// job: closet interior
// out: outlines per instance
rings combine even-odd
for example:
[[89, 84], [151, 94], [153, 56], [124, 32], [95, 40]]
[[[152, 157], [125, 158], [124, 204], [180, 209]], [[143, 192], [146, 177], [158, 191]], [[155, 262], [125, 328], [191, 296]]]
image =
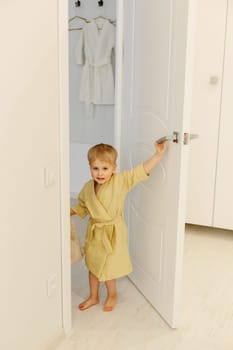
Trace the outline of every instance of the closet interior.
[[99, 143], [105, 143], [114, 144], [115, 104], [115, 65], [116, 30], [117, 26], [116, 15], [116, 0], [111, 0], [103, 1], [87, 0], [79, 1], [69, 0], [69, 95], [70, 117], [70, 186], [71, 198], [75, 198], [83, 185], [90, 177], [89, 168], [86, 157], [87, 151], [92, 145]]

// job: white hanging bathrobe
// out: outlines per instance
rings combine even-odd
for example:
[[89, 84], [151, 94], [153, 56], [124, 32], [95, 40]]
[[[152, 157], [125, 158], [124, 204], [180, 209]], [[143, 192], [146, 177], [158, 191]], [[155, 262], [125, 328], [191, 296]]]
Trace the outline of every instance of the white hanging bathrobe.
[[89, 23], [84, 24], [83, 28], [80, 33], [79, 40], [76, 47], [76, 63], [84, 65], [83, 68], [80, 86], [80, 101], [84, 102], [88, 105], [93, 104], [114, 104], [114, 82], [112, 60], [113, 49], [115, 45], [115, 27], [107, 19], [99, 18], [95, 20], [94, 19]]

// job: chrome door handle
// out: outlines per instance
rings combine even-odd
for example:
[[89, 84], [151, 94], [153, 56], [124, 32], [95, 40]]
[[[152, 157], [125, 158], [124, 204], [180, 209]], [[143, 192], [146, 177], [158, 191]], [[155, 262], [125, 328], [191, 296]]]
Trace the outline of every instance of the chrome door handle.
[[189, 138], [190, 140], [194, 139], [199, 138], [199, 135], [197, 134], [190, 134]]
[[179, 141], [179, 133], [174, 131], [172, 135], [167, 135], [160, 138], [156, 140], [156, 143], [160, 144], [161, 143], [165, 141], [171, 141], [175, 143], [178, 143]]
[[184, 137], [183, 141], [184, 145], [185, 145], [189, 144], [191, 140], [196, 139], [200, 136], [198, 134], [184, 133]]
[[[165, 141], [171, 141], [175, 143], [179, 143], [180, 139], [179, 137], [179, 133], [174, 131], [172, 135], [167, 135], [160, 138], [156, 140], [156, 143], [161, 143]], [[189, 144], [191, 140], [196, 139], [200, 136], [198, 134], [184, 133], [183, 142], [184, 145], [188, 145]]]

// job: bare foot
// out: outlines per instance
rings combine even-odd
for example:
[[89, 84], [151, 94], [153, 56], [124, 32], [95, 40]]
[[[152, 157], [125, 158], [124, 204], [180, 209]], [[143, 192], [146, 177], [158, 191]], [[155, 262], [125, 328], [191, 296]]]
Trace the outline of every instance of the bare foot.
[[115, 294], [114, 296], [108, 296], [106, 300], [105, 304], [103, 308], [103, 311], [112, 311], [114, 308], [115, 307], [117, 298]]
[[89, 298], [80, 304], [79, 305], [79, 309], [82, 310], [82, 311], [87, 309], [94, 305], [98, 304], [99, 303], [99, 299], [97, 298], [98, 299], [94, 298], [94, 299], [90, 297]]

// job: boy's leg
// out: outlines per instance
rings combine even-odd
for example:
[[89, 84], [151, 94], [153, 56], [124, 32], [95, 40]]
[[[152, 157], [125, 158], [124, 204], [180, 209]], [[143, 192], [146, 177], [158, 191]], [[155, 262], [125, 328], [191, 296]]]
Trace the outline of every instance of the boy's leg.
[[116, 280], [114, 279], [115, 280], [110, 280], [105, 282], [107, 290], [107, 296], [103, 310], [106, 311], [112, 311], [114, 308], [116, 304], [117, 297], [116, 286]]
[[90, 307], [99, 303], [99, 281], [97, 277], [89, 271], [89, 279], [90, 295], [88, 299], [83, 302], [79, 305], [79, 309], [82, 310], [88, 309]]

